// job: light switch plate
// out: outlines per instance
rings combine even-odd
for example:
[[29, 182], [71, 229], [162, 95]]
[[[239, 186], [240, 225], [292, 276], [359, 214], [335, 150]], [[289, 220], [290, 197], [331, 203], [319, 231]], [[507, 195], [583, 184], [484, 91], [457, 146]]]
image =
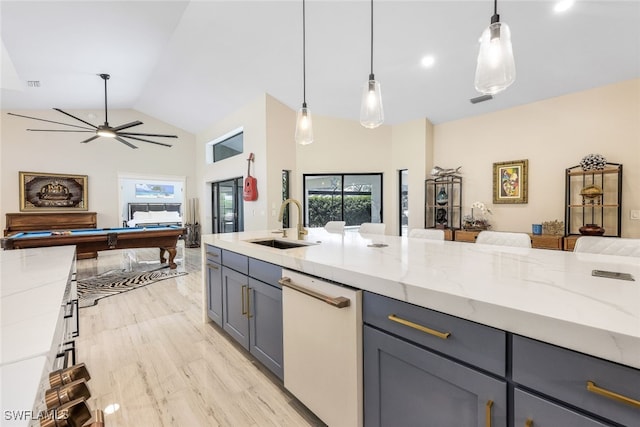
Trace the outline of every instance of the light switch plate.
[[640, 220], [640, 210], [631, 210], [630, 213], [630, 219], [633, 220]]

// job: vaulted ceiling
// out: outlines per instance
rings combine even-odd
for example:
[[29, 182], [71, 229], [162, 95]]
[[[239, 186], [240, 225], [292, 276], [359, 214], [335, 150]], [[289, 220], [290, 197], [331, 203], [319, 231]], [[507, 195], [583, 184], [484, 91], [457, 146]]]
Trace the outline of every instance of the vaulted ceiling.
[[[1, 107], [6, 111], [59, 108], [67, 110], [103, 109], [103, 82], [96, 74], [109, 72], [109, 108], [132, 108], [195, 134], [265, 92], [296, 110], [302, 102], [302, 1], [195, 1], [1, 1], [2, 77]], [[374, 0], [374, 73], [381, 84], [387, 124], [394, 124], [423, 117], [441, 123], [629, 79], [640, 77], [640, 1], [578, 1], [565, 13], [554, 13], [552, 1], [499, 0], [498, 13], [511, 28], [517, 71], [516, 83], [492, 100], [474, 105], [468, 99], [478, 96], [473, 84], [479, 37], [493, 13], [493, 1], [426, 1]], [[307, 0], [307, 103], [314, 114], [358, 120], [361, 89], [369, 74], [370, 1]], [[429, 69], [420, 64], [423, 56], [433, 55], [435, 62]], [[26, 81], [40, 81], [40, 87], [29, 87]]]

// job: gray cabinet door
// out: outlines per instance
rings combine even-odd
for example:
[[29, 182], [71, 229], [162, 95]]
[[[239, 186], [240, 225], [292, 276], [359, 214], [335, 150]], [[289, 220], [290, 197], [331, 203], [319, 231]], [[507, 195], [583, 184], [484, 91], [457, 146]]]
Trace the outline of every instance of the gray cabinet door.
[[250, 352], [271, 371], [283, 380], [283, 333], [282, 310], [282, 290], [254, 279], [250, 277], [249, 281], [250, 291], [249, 311], [250, 319]]
[[248, 350], [249, 346], [249, 323], [247, 319], [247, 303], [249, 290], [248, 283], [248, 277], [224, 266], [222, 271], [223, 285], [223, 328], [232, 337]]
[[209, 318], [222, 327], [223, 304], [222, 303], [223, 294], [222, 289], [222, 267], [218, 264], [207, 260], [207, 311]]
[[504, 382], [452, 361], [408, 342], [365, 325], [364, 330], [364, 426], [374, 427], [419, 427], [507, 427], [507, 386]]
[[528, 426], [537, 427], [609, 427], [613, 425], [603, 423], [564, 407], [516, 388], [514, 394], [514, 427], [524, 427]]

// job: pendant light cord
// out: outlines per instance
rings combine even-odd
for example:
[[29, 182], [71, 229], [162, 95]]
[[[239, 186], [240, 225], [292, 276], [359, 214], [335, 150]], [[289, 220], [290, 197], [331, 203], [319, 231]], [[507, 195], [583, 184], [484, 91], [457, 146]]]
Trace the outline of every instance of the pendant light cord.
[[370, 62], [371, 68], [370, 75], [373, 76], [373, 26], [373, 0], [371, 0], [371, 11], [370, 15], [371, 23], [370, 27], [371, 29], [371, 44], [370, 48], [371, 52], [371, 57]]
[[493, 24], [494, 23], [499, 22], [500, 19], [497, 10], [497, 0], [494, 0], [494, 13], [491, 19], [491, 23]]
[[303, 27], [302, 25], [303, 33], [303, 105], [306, 109], [306, 41], [305, 20], [306, 22], [305, 15], [305, 0], [303, 0]]

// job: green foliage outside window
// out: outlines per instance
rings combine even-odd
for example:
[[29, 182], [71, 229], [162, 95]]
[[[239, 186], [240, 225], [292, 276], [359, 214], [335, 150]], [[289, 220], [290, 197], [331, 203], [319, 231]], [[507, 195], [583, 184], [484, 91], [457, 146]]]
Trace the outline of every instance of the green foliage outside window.
[[371, 196], [367, 195], [345, 196], [344, 205], [344, 220], [340, 215], [342, 207], [342, 197], [339, 195], [312, 195], [308, 197], [309, 223], [309, 227], [322, 227], [329, 221], [336, 221], [345, 220], [346, 226], [357, 225], [371, 221]]

